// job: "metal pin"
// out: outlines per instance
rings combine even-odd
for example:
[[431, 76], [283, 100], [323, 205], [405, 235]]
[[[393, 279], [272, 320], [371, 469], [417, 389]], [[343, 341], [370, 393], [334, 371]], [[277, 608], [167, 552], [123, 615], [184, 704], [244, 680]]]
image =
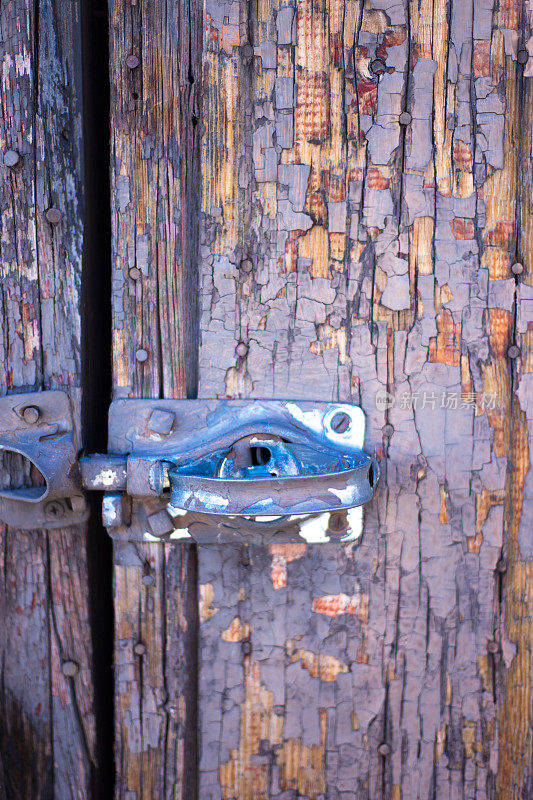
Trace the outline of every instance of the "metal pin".
[[48, 222], [53, 225], [57, 225], [60, 221], [62, 217], [62, 212], [58, 208], [52, 207], [45, 212], [45, 216]]
[[17, 151], [13, 150], [7, 150], [4, 154], [3, 159], [4, 165], [12, 169], [17, 166], [21, 159], [20, 155]]

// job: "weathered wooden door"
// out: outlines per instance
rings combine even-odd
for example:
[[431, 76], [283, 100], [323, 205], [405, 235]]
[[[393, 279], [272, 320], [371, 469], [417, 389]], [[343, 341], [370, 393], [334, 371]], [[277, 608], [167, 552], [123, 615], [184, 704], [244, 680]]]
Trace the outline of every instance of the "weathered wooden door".
[[[84, 24], [86, 108], [79, 107], [78, 3], [16, 2], [2, 5], [2, 150], [17, 150], [22, 160], [2, 170], [2, 392], [80, 386], [84, 369], [89, 422], [102, 430], [88, 439], [103, 448], [104, 372], [112, 361], [112, 398], [253, 398], [338, 400], [360, 404], [367, 418], [366, 449], [379, 460], [381, 476], [375, 499], [364, 508], [362, 536], [346, 545], [201, 546], [166, 542], [113, 542], [113, 603], [93, 582], [111, 560], [110, 547], [93, 548], [92, 579], [87, 578], [86, 530], [2, 533], [4, 615], [0, 723], [0, 797], [219, 800], [436, 800], [532, 797], [533, 486], [529, 462], [533, 402], [532, 53], [530, 3], [510, 0], [109, 0], [110, 188], [93, 161], [106, 161], [94, 79], [100, 80], [106, 42]], [[82, 253], [84, 193], [91, 234], [109, 210], [111, 241]], [[114, 613], [114, 705], [101, 631]], [[92, 333], [80, 349], [79, 280], [91, 299], [85, 317]], [[112, 342], [89, 320], [111, 305]], [[106, 773], [113, 720], [116, 776]], [[88, 598], [103, 597], [89, 624]], [[61, 222], [46, 220], [49, 207], [62, 209]], [[81, 172], [82, 118], [85, 122], [85, 173]]]

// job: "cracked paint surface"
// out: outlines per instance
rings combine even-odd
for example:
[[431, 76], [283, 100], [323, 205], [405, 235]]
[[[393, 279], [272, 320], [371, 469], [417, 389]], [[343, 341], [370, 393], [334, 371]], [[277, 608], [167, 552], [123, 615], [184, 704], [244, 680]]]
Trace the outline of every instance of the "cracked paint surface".
[[[266, 736], [258, 756], [274, 764], [286, 738], [318, 749], [326, 737], [322, 787], [315, 793], [345, 800], [360, 798], [494, 797], [496, 782], [505, 798], [530, 781], [531, 733], [512, 713], [515, 731], [496, 710], [495, 697], [517, 691], [526, 720], [530, 695], [517, 676], [530, 673], [531, 600], [519, 592], [528, 574], [527, 518], [509, 498], [533, 495], [526, 456], [531, 390], [528, 383], [530, 337], [530, 201], [517, 205], [519, 179], [531, 187], [531, 123], [518, 144], [530, 86], [518, 92], [520, 25], [527, 25], [516, 2], [433, 2], [272, 0], [252, 6], [237, 0], [206, 0], [203, 70], [205, 105], [202, 163], [200, 396], [341, 399], [361, 404], [367, 416], [366, 448], [376, 454], [383, 472], [376, 499], [365, 508], [363, 535], [354, 547], [311, 546], [295, 560], [252, 547], [246, 556], [238, 549], [200, 549], [200, 579], [211, 584], [217, 614], [202, 624], [200, 691], [201, 757], [200, 784], [203, 798], [285, 797], [273, 774], [229, 754], [243, 752], [249, 658], [282, 717], [279, 737]], [[504, 606], [499, 606], [497, 563], [508, 542], [514, 559]], [[223, 637], [238, 608], [239, 626], [250, 625], [246, 653]], [[332, 682], [321, 681], [319, 664], [328, 656], [345, 666]], [[507, 357], [517, 308], [522, 359], [514, 362]], [[315, 797], [302, 776], [290, 786], [296, 797]], [[515, 609], [521, 623], [499, 623], [501, 608]], [[497, 640], [510, 666], [502, 685]], [[519, 254], [527, 268], [518, 282], [511, 268]], [[387, 408], [376, 402], [376, 392], [386, 390], [392, 398]], [[386, 65], [378, 78], [372, 65], [377, 57]], [[290, 653], [304, 653], [308, 671]], [[408, 125], [398, 123], [403, 109], [410, 113]], [[515, 221], [522, 214], [520, 241]], [[507, 731], [502, 751], [500, 725]]]

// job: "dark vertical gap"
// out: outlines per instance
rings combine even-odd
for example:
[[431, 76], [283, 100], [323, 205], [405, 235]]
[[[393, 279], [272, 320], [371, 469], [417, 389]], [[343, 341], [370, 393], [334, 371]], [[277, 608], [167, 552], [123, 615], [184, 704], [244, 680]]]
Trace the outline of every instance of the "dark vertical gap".
[[[80, 0], [82, 36], [85, 218], [84, 235], [81, 304], [82, 334], [82, 375], [83, 397], [82, 413], [83, 445], [88, 452], [107, 452], [107, 416], [111, 392], [111, 251], [109, 87], [109, 50], [106, 0]], [[101, 494], [89, 493], [91, 508], [88, 541], [89, 604], [93, 649], [97, 764], [93, 774], [92, 796], [94, 800], [114, 797], [114, 763], [113, 600], [112, 585], [112, 543], [101, 523]]]

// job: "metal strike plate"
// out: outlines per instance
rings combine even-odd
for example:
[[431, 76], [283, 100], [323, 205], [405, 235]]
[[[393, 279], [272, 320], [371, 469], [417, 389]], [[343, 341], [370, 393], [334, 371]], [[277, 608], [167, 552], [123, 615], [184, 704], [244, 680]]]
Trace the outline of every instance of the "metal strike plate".
[[[77, 454], [74, 444], [74, 420], [70, 397], [65, 392], [57, 391], [46, 391], [34, 393], [11, 395], [0, 398], [0, 450], [3, 456], [3, 482], [11, 484], [0, 489], [0, 521], [20, 529], [59, 528], [85, 521], [90, 513], [83, 495], [77, 461]], [[9, 464], [6, 458], [9, 454], [13, 455]]]
[[371, 499], [378, 476], [377, 462], [362, 451], [365, 421], [361, 408], [347, 404], [303, 401], [223, 400], [165, 400], [123, 399], [111, 404], [109, 416], [109, 455], [90, 456], [80, 459], [84, 487], [105, 490], [103, 509], [104, 524], [115, 539], [132, 541], [191, 539], [198, 542], [256, 542], [341, 541], [357, 538], [361, 529], [361, 505]]

